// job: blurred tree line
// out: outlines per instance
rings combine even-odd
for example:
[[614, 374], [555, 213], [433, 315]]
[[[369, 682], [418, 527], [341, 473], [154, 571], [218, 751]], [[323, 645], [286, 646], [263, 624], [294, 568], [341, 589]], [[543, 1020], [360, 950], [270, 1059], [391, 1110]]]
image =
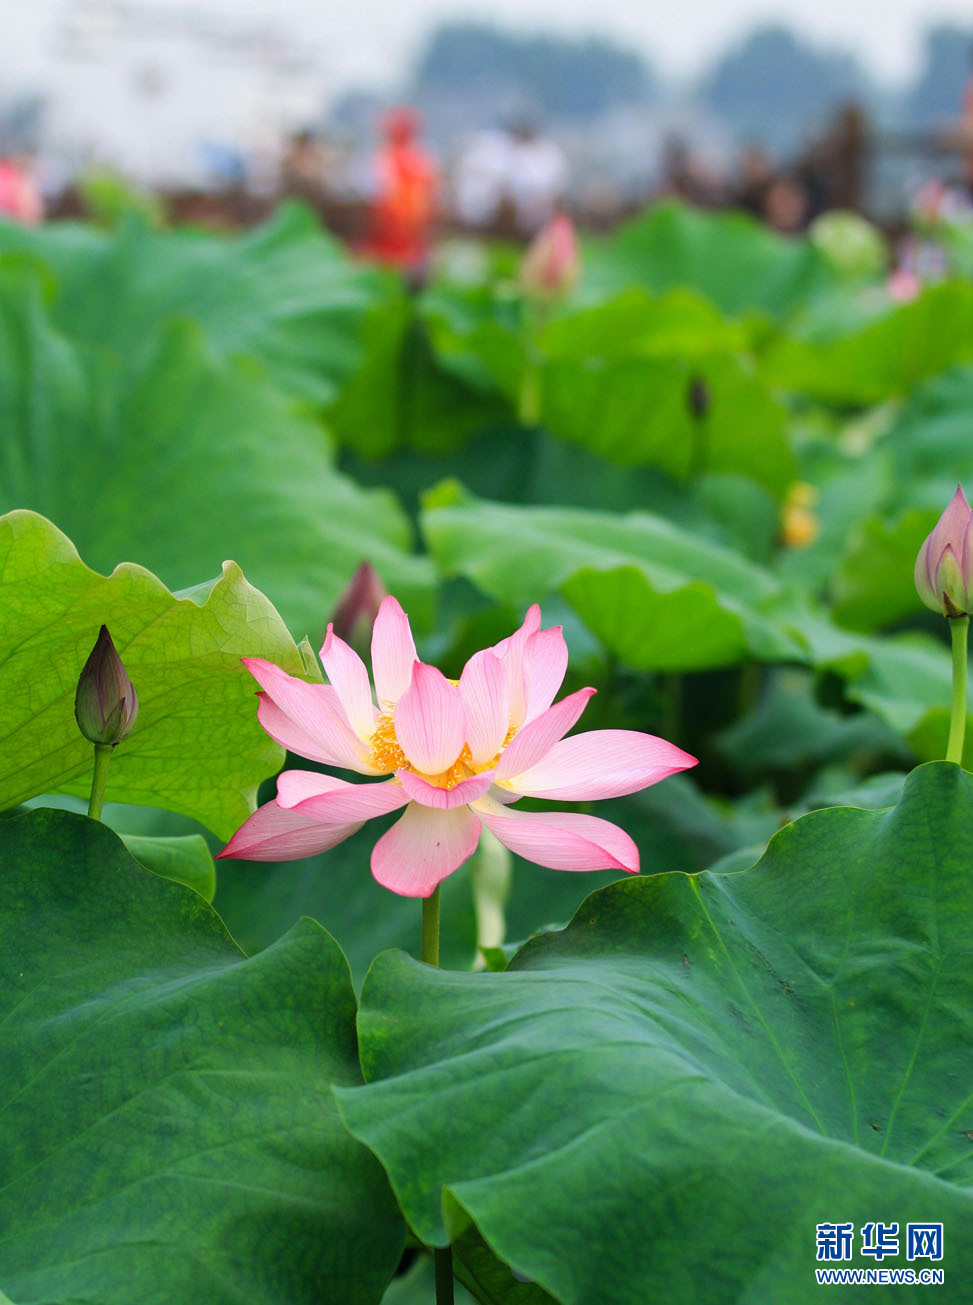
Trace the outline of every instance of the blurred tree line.
[[[927, 31], [917, 77], [912, 85], [895, 91], [876, 85], [853, 54], [815, 45], [789, 28], [777, 24], [760, 27], [713, 61], [691, 89], [691, 97], [700, 108], [717, 116], [734, 138], [758, 137], [783, 148], [796, 144], [809, 129], [821, 123], [837, 104], [855, 100], [881, 119], [902, 127], [924, 127], [957, 115], [969, 74], [973, 29], [941, 24]], [[618, 107], [663, 103], [673, 90], [644, 56], [608, 40], [518, 34], [473, 21], [444, 23], [433, 33], [419, 62], [411, 92], [418, 104], [463, 98], [469, 104], [528, 105], [549, 121], [596, 116]]]
[[477, 22], [460, 22], [441, 25], [433, 35], [417, 68], [415, 91], [420, 98], [450, 95], [473, 96], [484, 93], [510, 103], [528, 101], [548, 115], [557, 118], [594, 116], [619, 105], [651, 102], [657, 95], [656, 80], [647, 62], [639, 55], [602, 39], [569, 40], [550, 35], [520, 35]]

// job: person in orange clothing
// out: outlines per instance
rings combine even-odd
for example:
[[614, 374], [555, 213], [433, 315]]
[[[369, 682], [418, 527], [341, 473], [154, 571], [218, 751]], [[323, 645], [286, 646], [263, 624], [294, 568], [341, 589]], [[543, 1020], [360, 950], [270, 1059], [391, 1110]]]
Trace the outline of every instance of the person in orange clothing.
[[370, 203], [368, 232], [359, 250], [365, 255], [414, 275], [421, 275], [428, 256], [436, 213], [439, 172], [434, 160], [418, 141], [420, 122], [417, 113], [403, 107], [389, 111], [382, 120], [383, 143], [374, 162], [373, 195]]

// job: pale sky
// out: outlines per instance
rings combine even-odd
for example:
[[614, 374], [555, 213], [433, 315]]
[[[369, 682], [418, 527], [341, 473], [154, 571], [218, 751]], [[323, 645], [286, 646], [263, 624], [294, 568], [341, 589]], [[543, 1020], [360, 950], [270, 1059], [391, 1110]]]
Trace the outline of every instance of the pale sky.
[[[854, 51], [877, 78], [893, 85], [907, 82], [919, 68], [924, 27], [943, 20], [973, 28], [973, 0], [696, 0], [430, 0], [0, 0], [0, 27], [4, 56], [0, 78], [0, 106], [25, 92], [45, 92], [47, 144], [80, 167], [94, 159], [146, 180], [183, 179], [201, 165], [203, 141], [234, 143], [251, 150], [315, 118], [327, 102], [351, 86], [393, 95], [400, 91], [427, 36], [441, 19], [478, 18], [514, 29], [607, 37], [645, 55], [665, 81], [691, 79], [714, 57], [764, 22], [786, 23], [816, 43]], [[265, 58], [267, 33], [288, 47], [276, 61]]]
[[[480, 17], [515, 28], [610, 36], [648, 55], [664, 76], [677, 77], [696, 73], [708, 59], [762, 21], [786, 22], [817, 41], [853, 49], [877, 76], [894, 81], [906, 80], [918, 66], [921, 30], [932, 22], [946, 19], [973, 27], [973, 0], [777, 0], [696, 0], [682, 4], [664, 0], [201, 0], [119, 0], [120, 5], [219, 15], [241, 22], [271, 20], [316, 54], [328, 83], [337, 90], [362, 79], [383, 86], [392, 85], [421, 47], [425, 35], [440, 18]], [[44, 65], [59, 18], [90, 6], [93, 0], [0, 0], [5, 54], [0, 93], [16, 78]]]

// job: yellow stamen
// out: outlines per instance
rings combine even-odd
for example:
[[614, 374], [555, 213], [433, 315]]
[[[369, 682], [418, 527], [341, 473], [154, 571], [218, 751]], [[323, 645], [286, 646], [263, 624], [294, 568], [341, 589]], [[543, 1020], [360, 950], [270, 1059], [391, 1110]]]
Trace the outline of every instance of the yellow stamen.
[[437, 775], [428, 775], [424, 776], [432, 785], [449, 790], [454, 788], [461, 782], [477, 772], [473, 766], [469, 745], [465, 745], [459, 757], [447, 770]]
[[377, 719], [372, 741], [371, 763], [376, 769], [384, 771], [394, 771], [400, 769], [412, 769], [396, 737], [394, 725], [394, 716], [390, 713], [382, 713]]
[[469, 745], [465, 743], [458, 758], [447, 770], [435, 775], [423, 774], [408, 759], [397, 739], [394, 723], [394, 711], [388, 711], [378, 715], [371, 743], [370, 764], [379, 771], [390, 772], [405, 770], [418, 774], [435, 786], [449, 790], [473, 775], [495, 767], [504, 749], [516, 733], [516, 727], [511, 724], [500, 750], [492, 760], [480, 765], [474, 765]]

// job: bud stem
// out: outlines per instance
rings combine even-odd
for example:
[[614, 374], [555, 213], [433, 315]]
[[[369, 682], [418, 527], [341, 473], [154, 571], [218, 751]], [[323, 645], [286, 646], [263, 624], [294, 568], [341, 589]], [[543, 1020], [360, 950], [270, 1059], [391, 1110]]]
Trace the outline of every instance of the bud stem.
[[95, 760], [88, 809], [88, 816], [97, 820], [101, 819], [102, 808], [107, 781], [108, 766], [113, 748], [112, 744], [94, 744]]
[[539, 303], [528, 302], [525, 306], [524, 333], [524, 367], [518, 399], [518, 420], [521, 425], [529, 427], [536, 426], [540, 420], [541, 395], [540, 390], [540, 366], [542, 358], [538, 343], [538, 338], [546, 322], [546, 307]]
[[952, 646], [952, 661], [953, 683], [952, 706], [946, 760], [958, 764], [962, 764], [967, 711], [966, 704], [967, 647], [969, 616], [964, 616], [949, 618]]
[[[432, 894], [422, 900], [421, 959], [425, 963], [438, 968], [439, 962], [440, 898], [440, 888], [438, 884]], [[433, 1247], [436, 1305], [454, 1305], [453, 1277], [451, 1247]]]
[[435, 1285], [436, 1291], [436, 1305], [454, 1305], [454, 1296], [451, 1247], [434, 1248]]
[[422, 927], [421, 958], [423, 962], [436, 968], [439, 964], [440, 889], [438, 885], [430, 896], [422, 900]]
[[707, 412], [693, 412], [691, 416], [692, 439], [690, 453], [689, 478], [694, 481], [705, 472], [709, 454], [709, 429]]
[[539, 375], [536, 360], [529, 356], [524, 369], [518, 403], [518, 420], [520, 425], [527, 427], [532, 427], [538, 424], [540, 416], [540, 394]]

